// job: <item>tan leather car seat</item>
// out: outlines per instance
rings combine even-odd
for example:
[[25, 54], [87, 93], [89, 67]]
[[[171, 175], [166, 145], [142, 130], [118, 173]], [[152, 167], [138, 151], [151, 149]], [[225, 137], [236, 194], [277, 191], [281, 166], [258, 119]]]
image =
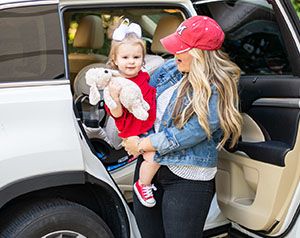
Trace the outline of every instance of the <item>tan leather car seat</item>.
[[153, 39], [152, 38], [151, 51], [155, 54], [147, 54], [145, 57], [145, 69], [150, 75], [160, 66], [165, 62], [165, 59], [160, 55], [165, 54], [169, 54], [165, 49], [160, 42], [160, 39], [174, 32], [183, 20], [181, 17], [172, 15], [168, 15], [164, 16], [158, 21], [157, 26], [154, 32]]
[[159, 54], [168, 53], [159, 40], [166, 36], [175, 32], [177, 28], [181, 23], [183, 20], [183, 18], [179, 16], [171, 15], [167, 15], [165, 16], [164, 16], [158, 21], [157, 26], [154, 33], [151, 47], [151, 51], [156, 54]]
[[102, 48], [104, 41], [104, 31], [101, 18], [99, 16], [91, 15], [83, 17], [79, 23], [74, 39], [73, 46], [75, 48], [81, 48], [90, 49], [89, 53], [71, 53], [68, 55], [69, 61], [69, 66], [71, 77], [71, 79], [74, 78], [79, 71], [86, 66], [93, 63], [106, 63], [108, 58], [107, 56], [93, 53], [93, 50]]

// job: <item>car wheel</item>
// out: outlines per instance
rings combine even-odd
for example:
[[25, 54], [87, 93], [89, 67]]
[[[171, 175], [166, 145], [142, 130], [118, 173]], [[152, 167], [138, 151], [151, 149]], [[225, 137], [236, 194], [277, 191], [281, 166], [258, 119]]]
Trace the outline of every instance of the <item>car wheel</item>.
[[1, 225], [0, 237], [29, 238], [37, 237], [48, 238], [64, 238], [62, 237], [71, 238], [83, 238], [87, 237], [104, 238], [110, 238], [114, 236], [103, 220], [95, 213], [89, 209], [79, 204], [60, 199], [48, 199], [28, 204], [20, 209], [16, 209], [6, 217], [8, 221], [2, 227]]

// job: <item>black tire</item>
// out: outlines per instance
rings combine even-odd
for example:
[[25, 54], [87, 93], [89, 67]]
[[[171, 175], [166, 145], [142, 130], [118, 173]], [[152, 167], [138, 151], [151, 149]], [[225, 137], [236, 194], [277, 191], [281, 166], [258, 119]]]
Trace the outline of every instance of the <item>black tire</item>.
[[[46, 200], [42, 200], [28, 204], [20, 209], [16, 210], [7, 217], [6, 224], [2, 224], [0, 232], [0, 237], [9, 238], [39, 238], [43, 237], [47, 238], [62, 237], [75, 238], [79, 237], [96, 238], [112, 238], [113, 234], [103, 220], [95, 213], [91, 210], [79, 204], [60, 199], [48, 199]], [[0, 218], [5, 220], [5, 217]]]

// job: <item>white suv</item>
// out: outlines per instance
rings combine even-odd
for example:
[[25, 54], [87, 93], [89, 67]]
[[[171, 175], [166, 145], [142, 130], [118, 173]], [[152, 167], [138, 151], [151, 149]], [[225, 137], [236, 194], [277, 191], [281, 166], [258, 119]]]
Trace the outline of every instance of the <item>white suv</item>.
[[141, 25], [147, 49], [145, 70], [151, 73], [170, 57], [160, 44], [159, 39], [175, 30], [182, 20], [196, 14], [207, 15], [217, 20], [226, 33], [224, 49], [243, 71], [239, 85], [241, 105], [244, 121], [242, 137], [234, 150], [223, 149], [220, 154], [216, 184], [217, 192], [205, 225], [205, 237], [209, 237], [228, 234], [232, 237], [286, 237], [295, 238], [300, 236], [300, 131], [299, 127], [300, 107], [300, 24], [296, 9], [300, 8], [297, 0], [180, 0], [124, 0], [120, 1], [104, 0], [2, 0], [0, 4], [0, 105], [0, 238], [67, 237], [140, 237], [134, 216], [131, 211], [132, 183], [135, 161], [118, 146], [119, 138], [115, 136], [107, 139], [103, 135], [114, 130], [112, 120], [104, 113], [102, 100], [96, 108], [90, 105], [87, 98], [89, 89], [85, 83], [84, 73], [91, 67], [105, 66], [110, 46], [110, 36], [114, 26], [120, 18], [126, 18]]

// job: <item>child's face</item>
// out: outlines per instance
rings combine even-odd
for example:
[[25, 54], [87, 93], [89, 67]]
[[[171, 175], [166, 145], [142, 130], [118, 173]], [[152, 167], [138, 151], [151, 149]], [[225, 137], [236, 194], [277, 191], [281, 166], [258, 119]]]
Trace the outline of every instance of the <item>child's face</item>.
[[126, 78], [131, 78], [136, 76], [141, 69], [143, 62], [143, 51], [142, 47], [138, 44], [123, 44], [118, 47], [118, 49], [116, 53], [115, 64], [116, 64], [121, 75], [122, 76]]

